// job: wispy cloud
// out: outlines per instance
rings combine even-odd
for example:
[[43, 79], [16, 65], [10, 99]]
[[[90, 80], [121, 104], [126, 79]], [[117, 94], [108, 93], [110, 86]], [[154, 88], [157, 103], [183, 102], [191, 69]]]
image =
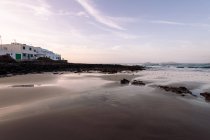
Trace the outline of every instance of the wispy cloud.
[[89, 0], [76, 0], [88, 13], [91, 16], [98, 22], [102, 24], [111, 28], [117, 29], [120, 30], [125, 30], [124, 28], [119, 25], [119, 24], [115, 22], [108, 16], [103, 15], [99, 10], [92, 6], [92, 5]]
[[64, 10], [60, 9], [60, 11], [59, 9], [55, 15], [66, 16], [70, 16], [74, 15], [74, 13]]
[[84, 11], [74, 12], [68, 11], [61, 9], [56, 12], [54, 12], [54, 15], [63, 16], [69, 16], [82, 17], [89, 18], [89, 15], [85, 12]]
[[132, 40], [145, 38], [148, 36], [146, 35], [139, 35], [133, 34], [123, 31], [115, 31], [114, 29], [114, 31], [108, 28], [105, 28], [96, 24], [95, 23], [90, 21], [91, 22], [86, 22], [91, 25], [92, 25], [97, 28], [104, 31], [109, 33], [108, 37], [110, 35], [111, 35], [115, 37], [116, 39], [116, 37], [119, 38], [127, 40]]
[[4, 0], [0, 2], [2, 3], [1, 4], [7, 5], [11, 5], [24, 8], [31, 10], [34, 14], [35, 15], [48, 16], [52, 14], [51, 10], [49, 9], [51, 8], [50, 5], [43, 0], [38, 0], [36, 1], [37, 3], [38, 4], [32, 3], [31, 4], [29, 3], [18, 1]]
[[164, 20], [154, 20], [149, 22], [152, 22], [150, 23], [162, 24], [175, 25], [179, 25], [183, 26], [187, 24], [179, 22], [177, 22]]
[[79, 16], [89, 18], [88, 14], [86, 12], [82, 11], [79, 12], [75, 15]]
[[210, 24], [202, 23], [188, 23], [180, 22], [165, 20], [153, 20], [148, 22], [151, 22], [149, 23], [158, 24], [163, 24], [167, 25], [182, 26], [193, 27], [206, 28], [210, 28]]

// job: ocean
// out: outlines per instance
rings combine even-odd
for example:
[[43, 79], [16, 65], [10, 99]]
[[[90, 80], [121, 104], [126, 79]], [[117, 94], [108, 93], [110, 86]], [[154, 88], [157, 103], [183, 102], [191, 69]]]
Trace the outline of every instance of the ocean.
[[160, 69], [164, 69], [167, 70], [171, 69], [172, 71], [172, 69], [177, 70], [187, 70], [191, 71], [189, 70], [194, 71], [209, 71], [210, 69], [210, 63], [142, 63], [144, 64], [139, 64], [145, 66], [149, 68], [158, 69], [156, 70]]
[[140, 71], [138, 74], [141, 76], [137, 79], [147, 82], [149, 86], [154, 86], [163, 85], [179, 87], [183, 86], [189, 89], [194, 95], [200, 97], [201, 99], [200, 93], [206, 92], [210, 92], [210, 63], [206, 64], [202, 64], [182, 63], [159, 63], [161, 64], [153, 63], [147, 63], [143, 64], [138, 64], [141, 65], [145, 66], [148, 68], [144, 71]]

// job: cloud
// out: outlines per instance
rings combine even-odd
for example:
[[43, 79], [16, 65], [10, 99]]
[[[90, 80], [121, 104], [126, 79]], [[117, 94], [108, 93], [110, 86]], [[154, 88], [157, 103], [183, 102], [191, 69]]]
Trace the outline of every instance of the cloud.
[[210, 28], [210, 24], [202, 23], [190, 23], [178, 22], [166, 20], [153, 20], [148, 22], [158, 24], [172, 25], [181, 26], [195, 27], [206, 28]]
[[19, 7], [25, 8], [30, 10], [33, 11], [34, 15], [39, 15], [48, 16], [52, 14], [51, 10], [49, 9], [51, 8], [49, 4], [48, 4], [43, 0], [39, 0], [35, 1], [39, 4], [33, 3], [27, 3], [23, 1], [18, 1], [5, 0], [1, 1], [1, 4]]
[[162, 24], [175, 25], [179, 25], [183, 26], [187, 24], [179, 22], [177, 22], [164, 20], [163, 20], [154, 20], [149, 22], [153, 23]]
[[146, 38], [149, 36], [147, 35], [132, 34], [127, 32], [121, 31], [114, 31], [108, 28], [103, 28], [105, 27], [100, 26], [97, 24], [93, 22], [90, 21], [88, 22], [87, 23], [109, 34], [106, 34], [102, 35], [104, 38], [108, 36], [108, 37], [113, 36], [113, 38], [118, 38], [126, 40], [136, 40], [144, 38]]
[[115, 22], [108, 16], [103, 15], [101, 12], [91, 5], [90, 1], [88, 0], [76, 0], [88, 13], [91, 16], [98, 22], [108, 27], [120, 30], [125, 30], [124, 28], [119, 25], [117, 25], [119, 24]]
[[60, 9], [60, 11], [59, 9], [57, 13], [55, 13], [55, 15], [64, 16], [74, 16], [76, 14], [65, 10]]
[[36, 16], [37, 15], [44, 15], [48, 16], [52, 14], [51, 7], [45, 0], [38, 0], [39, 5], [34, 8]]
[[110, 19], [112, 19], [114, 21], [122, 23], [135, 23], [141, 21], [141, 18], [133, 17], [110, 17]]
[[86, 12], [82, 11], [81, 11], [77, 13], [77, 17], [78, 16], [89, 18], [88, 14]]

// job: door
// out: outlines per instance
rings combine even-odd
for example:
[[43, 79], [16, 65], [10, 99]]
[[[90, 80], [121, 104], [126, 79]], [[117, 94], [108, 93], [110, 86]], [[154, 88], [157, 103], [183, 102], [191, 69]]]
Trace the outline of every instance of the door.
[[16, 60], [21, 60], [21, 54], [16, 54]]

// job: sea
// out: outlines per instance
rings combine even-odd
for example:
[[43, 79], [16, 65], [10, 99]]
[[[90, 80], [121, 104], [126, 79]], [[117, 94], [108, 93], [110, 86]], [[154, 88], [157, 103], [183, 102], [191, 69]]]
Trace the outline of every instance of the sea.
[[155, 70], [155, 69], [158, 70], [162, 69], [163, 71], [163, 69], [166, 70], [179, 70], [194, 71], [210, 71], [210, 63], [141, 63], [143, 64], [138, 64], [144, 66], [148, 68], [151, 68]]
[[137, 72], [140, 76], [137, 79], [147, 82], [149, 86], [167, 85], [168, 86], [180, 87], [183, 86], [189, 89], [193, 94], [194, 95], [202, 98], [199, 93], [210, 92], [210, 63], [201, 64], [185, 63], [144, 63], [142, 64], [132, 64], [134, 65], [138, 65], [145, 66], [147, 69], [144, 71]]

